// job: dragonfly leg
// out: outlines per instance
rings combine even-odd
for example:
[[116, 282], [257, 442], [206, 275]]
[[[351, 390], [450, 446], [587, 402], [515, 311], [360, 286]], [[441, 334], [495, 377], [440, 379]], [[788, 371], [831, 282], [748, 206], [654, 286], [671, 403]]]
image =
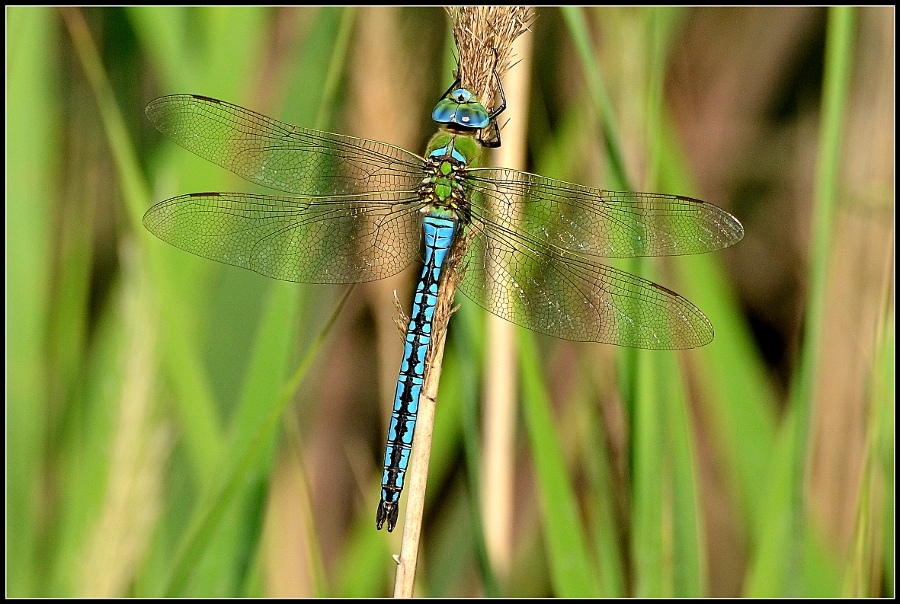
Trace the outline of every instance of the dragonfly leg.
[[461, 83], [461, 79], [458, 74], [452, 85], [442, 94], [440, 98], [443, 99], [449, 96]]
[[479, 134], [479, 140], [483, 146], [490, 148], [496, 148], [501, 146], [500, 128], [495, 119], [507, 108], [507, 103], [501, 80], [497, 70], [497, 64], [499, 59], [496, 47], [493, 51], [495, 57], [495, 61], [493, 69], [493, 74], [497, 81], [498, 89], [501, 99], [501, 104], [488, 116], [494, 130], [493, 136], [486, 138]]
[[[495, 57], [495, 63], [493, 69], [493, 73], [497, 81], [499, 93], [501, 97], [501, 105], [489, 115], [489, 119], [493, 120], [506, 109], [507, 103], [501, 80], [497, 70], [498, 54], [496, 48], [493, 50]], [[499, 130], [498, 135], [499, 137]]]

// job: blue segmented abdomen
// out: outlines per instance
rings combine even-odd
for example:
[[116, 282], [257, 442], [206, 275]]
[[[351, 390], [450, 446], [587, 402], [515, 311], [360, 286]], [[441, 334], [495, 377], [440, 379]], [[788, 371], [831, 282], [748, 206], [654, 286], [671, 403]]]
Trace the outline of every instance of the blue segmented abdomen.
[[425, 217], [423, 223], [425, 238], [425, 265], [416, 289], [411, 316], [405, 340], [405, 349], [399, 376], [385, 454], [381, 501], [377, 513], [377, 528], [380, 529], [386, 520], [388, 531], [392, 531], [398, 518], [398, 503], [403, 487], [410, 454], [417, 415], [419, 398], [424, 380], [425, 361], [432, 337], [432, 322], [437, 298], [439, 281], [444, 260], [453, 240], [458, 224], [456, 219], [434, 211]]

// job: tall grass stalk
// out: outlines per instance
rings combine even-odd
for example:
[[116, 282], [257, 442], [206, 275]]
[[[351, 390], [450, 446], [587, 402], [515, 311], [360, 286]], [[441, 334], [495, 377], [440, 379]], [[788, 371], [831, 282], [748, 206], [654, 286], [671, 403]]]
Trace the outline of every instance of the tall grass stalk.
[[796, 597], [804, 593], [798, 579], [802, 576], [804, 543], [807, 538], [807, 522], [805, 490], [808, 484], [809, 450], [812, 410], [816, 396], [815, 385], [821, 354], [827, 275], [832, 250], [841, 148], [846, 108], [849, 96], [854, 37], [855, 9], [851, 7], [833, 7], [829, 9], [821, 116], [811, 234], [809, 291], [805, 319], [805, 339], [790, 397], [794, 431], [793, 436], [792, 471], [790, 557], [784, 578], [783, 593]]
[[50, 414], [50, 373], [44, 347], [44, 338], [50, 330], [52, 294], [53, 238], [52, 201], [54, 197], [54, 181], [61, 175], [62, 155], [59, 150], [63, 118], [60, 94], [55, 14], [47, 9], [35, 7], [7, 7], [7, 158], [7, 183], [6, 223], [7, 253], [14, 249], [17, 259], [6, 262], [6, 350], [7, 358], [6, 423], [6, 481], [7, 541], [7, 595], [11, 597], [31, 597], [47, 592], [43, 589], [45, 561], [40, 558], [41, 510], [35, 499], [41, 488], [43, 466], [51, 432], [45, 418]]
[[[435, 407], [447, 327], [453, 308], [452, 301], [461, 276], [461, 263], [466, 251], [466, 237], [458, 237], [447, 257], [440, 281], [437, 304], [434, 312], [431, 345], [427, 353], [425, 378], [420, 397], [416, 429], [408, 472], [409, 481], [403, 533], [394, 590], [394, 597], [412, 597], [421, 530], [428, 465], [430, 457]], [[496, 83], [495, 70], [501, 79], [510, 66], [508, 61], [512, 44], [525, 30], [530, 14], [526, 8], [508, 7], [467, 7], [450, 11], [454, 24], [454, 38], [460, 53], [459, 73], [462, 85], [467, 86], [482, 99], [491, 99]], [[486, 106], [490, 109], [491, 105], [485, 100]]]
[[[494, 315], [488, 314], [485, 348], [483, 399], [483, 430], [481, 487], [483, 506], [482, 514], [487, 548], [493, 568], [504, 584], [508, 582], [513, 561], [514, 490], [516, 473], [515, 442], [519, 379], [518, 372], [517, 329], [513, 324]], [[518, 37], [512, 47], [513, 57], [517, 62], [504, 81], [504, 88], [508, 106], [507, 111], [501, 116], [506, 125], [502, 132], [502, 145], [492, 153], [491, 161], [493, 165], [521, 170], [526, 170], [526, 135], [533, 35], [527, 34]]]

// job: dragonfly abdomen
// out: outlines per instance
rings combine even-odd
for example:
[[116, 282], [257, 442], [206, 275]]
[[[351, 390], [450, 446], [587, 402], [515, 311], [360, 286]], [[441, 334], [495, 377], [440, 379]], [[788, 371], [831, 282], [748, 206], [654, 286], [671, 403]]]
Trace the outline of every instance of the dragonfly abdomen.
[[412, 445], [420, 395], [424, 380], [425, 364], [432, 337], [432, 325], [442, 266], [458, 228], [458, 220], [452, 212], [437, 209], [428, 214], [423, 221], [425, 240], [425, 265], [416, 289], [411, 316], [406, 335], [404, 355], [400, 370], [385, 454], [381, 501], [378, 507], [376, 522], [379, 530], [386, 521], [388, 531], [392, 531], [397, 522], [399, 497], [402, 491]]

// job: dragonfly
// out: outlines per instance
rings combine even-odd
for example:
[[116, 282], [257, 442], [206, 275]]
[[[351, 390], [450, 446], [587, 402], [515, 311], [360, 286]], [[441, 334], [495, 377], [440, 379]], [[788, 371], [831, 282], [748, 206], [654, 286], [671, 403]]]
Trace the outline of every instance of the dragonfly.
[[422, 156], [384, 142], [294, 126], [214, 98], [188, 94], [168, 95], [150, 102], [145, 115], [162, 134], [181, 146], [253, 183], [289, 194], [280, 196], [235, 192], [191, 193], [159, 202], [145, 213], [142, 224], [160, 239], [193, 254], [286, 281], [348, 285], [393, 276], [421, 257], [424, 263], [412, 305], [385, 452], [376, 527], [394, 530], [411, 449], [444, 260], [461, 236], [467, 241], [459, 290], [484, 309], [522, 327], [559, 338], [649, 349], [686, 349], [702, 346], [713, 340], [713, 328], [704, 314], [688, 300], [660, 285], [602, 263], [599, 259], [697, 254], [726, 248], [743, 238], [743, 227], [736, 218], [715, 205], [680, 195], [607, 191], [506, 168], [480, 166], [482, 148], [500, 145], [496, 118], [506, 102], [490, 113], [472, 91], [460, 86], [457, 78], [431, 112], [437, 128]]

